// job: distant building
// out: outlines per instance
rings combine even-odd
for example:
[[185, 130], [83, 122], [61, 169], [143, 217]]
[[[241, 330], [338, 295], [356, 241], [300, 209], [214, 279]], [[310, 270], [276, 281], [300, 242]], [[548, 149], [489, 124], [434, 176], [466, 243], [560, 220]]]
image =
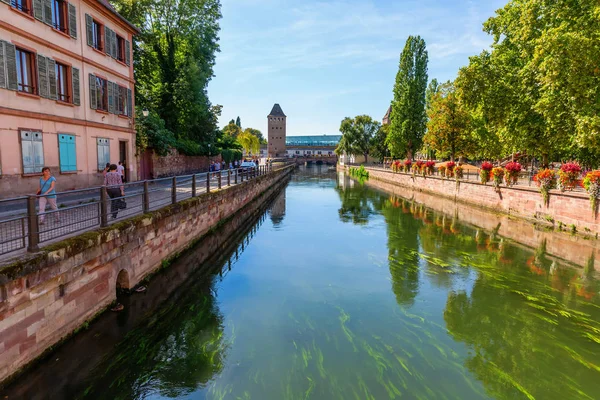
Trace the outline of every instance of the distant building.
[[392, 106], [390, 106], [387, 111], [385, 115], [382, 120], [382, 124], [384, 125], [388, 125], [390, 124], [390, 120], [392, 108]]
[[285, 157], [286, 153], [286, 116], [283, 112], [279, 104], [275, 104], [268, 116], [268, 157], [272, 158], [279, 157]]
[[[279, 154], [279, 157], [289, 157], [287, 158], [304, 157], [335, 156], [335, 150], [338, 144], [341, 139], [341, 135], [316, 135], [314, 136], [292, 136], [286, 137], [285, 146], [285, 152]], [[267, 145], [262, 145], [260, 149], [260, 157], [265, 157], [269, 154]]]

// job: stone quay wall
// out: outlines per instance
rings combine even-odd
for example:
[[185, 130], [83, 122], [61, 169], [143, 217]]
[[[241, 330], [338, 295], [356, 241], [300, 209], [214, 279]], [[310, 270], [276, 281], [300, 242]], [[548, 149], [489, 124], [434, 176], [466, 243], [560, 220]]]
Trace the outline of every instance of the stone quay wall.
[[292, 165], [240, 184], [201, 195], [147, 214], [130, 219], [100, 230], [85, 233], [47, 247], [41, 251], [0, 267], [0, 381], [6, 380], [98, 314], [116, 300], [116, 287], [131, 288], [164, 265], [164, 261], [178, 255], [234, 215], [271, 188], [280, 183], [293, 171]]
[[446, 179], [435, 176], [425, 177], [402, 173], [396, 173], [386, 169], [367, 167], [369, 178], [403, 187], [416, 191], [421, 191], [436, 195], [459, 202], [484, 208], [497, 213], [501, 213], [533, 221], [542, 222], [553, 221], [557, 225], [561, 221], [569, 231], [574, 224], [578, 232], [594, 236], [600, 233], [600, 217], [593, 214], [587, 194], [583, 193], [551, 191], [548, 205], [545, 205], [541, 195], [537, 187], [515, 186], [508, 188], [503, 185], [497, 193], [492, 184], [484, 185], [475, 180], [469, 181], [461, 180], [459, 186], [454, 179]]
[[520, 218], [514, 218], [506, 214], [493, 213], [481, 207], [474, 207], [464, 202], [449, 201], [444, 197], [424, 191], [409, 190], [396, 184], [390, 183], [375, 179], [369, 179], [365, 184], [369, 187], [412, 201], [425, 205], [432, 210], [452, 217], [456, 216], [460, 222], [489, 232], [494, 230], [500, 236], [533, 249], [537, 248], [545, 241], [548, 254], [579, 266], [584, 266], [590, 259], [594, 260], [595, 270], [600, 271], [600, 242], [595, 239], [589, 239], [579, 236], [574, 236], [553, 230], [549, 230], [539, 224], [533, 224]]

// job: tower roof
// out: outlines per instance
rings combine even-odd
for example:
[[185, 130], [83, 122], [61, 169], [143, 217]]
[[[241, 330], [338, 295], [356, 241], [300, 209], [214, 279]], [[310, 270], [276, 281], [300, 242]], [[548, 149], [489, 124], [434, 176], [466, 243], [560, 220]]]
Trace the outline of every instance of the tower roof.
[[283, 112], [279, 104], [275, 103], [269, 115], [267, 116], [281, 116], [286, 117], [286, 116]]
[[389, 119], [391, 114], [392, 108], [392, 106], [390, 105], [384, 117], [384, 119]]

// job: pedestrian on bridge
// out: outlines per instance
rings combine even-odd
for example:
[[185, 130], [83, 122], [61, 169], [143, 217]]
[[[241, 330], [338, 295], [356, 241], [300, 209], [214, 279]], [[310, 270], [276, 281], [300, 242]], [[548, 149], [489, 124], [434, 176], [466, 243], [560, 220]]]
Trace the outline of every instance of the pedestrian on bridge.
[[[44, 217], [47, 203], [50, 206], [51, 210], [58, 210], [56, 198], [56, 194], [55, 190], [56, 180], [52, 175], [49, 167], [43, 167], [42, 172], [43, 176], [39, 179], [39, 188], [36, 195], [40, 196], [39, 199], [39, 204], [40, 224], [45, 224]], [[57, 222], [59, 221], [59, 217], [58, 213], [54, 213]]]
[[114, 199], [125, 196], [124, 188], [121, 175], [119, 174], [117, 169], [117, 165], [111, 164], [108, 172], [105, 176], [104, 185], [111, 200], [111, 208], [112, 218], [115, 219], [117, 218], [118, 210], [125, 207], [125, 201], [122, 199]]

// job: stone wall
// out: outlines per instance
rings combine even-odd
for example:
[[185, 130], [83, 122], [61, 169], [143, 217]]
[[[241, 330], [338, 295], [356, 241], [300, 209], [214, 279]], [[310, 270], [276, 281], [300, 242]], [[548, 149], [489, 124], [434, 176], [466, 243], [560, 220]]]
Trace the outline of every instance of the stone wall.
[[550, 197], [549, 203], [546, 207], [539, 191], [536, 187], [516, 186], [510, 188], [502, 187], [498, 193], [491, 184], [483, 185], [475, 181], [461, 181], [458, 187], [455, 179], [443, 179], [436, 176], [426, 177], [418, 176], [414, 177], [410, 174], [398, 173], [378, 168], [367, 168], [371, 179], [377, 180], [417, 191], [423, 191], [464, 203], [529, 220], [562, 222], [568, 230], [571, 225], [575, 225], [578, 232], [593, 235], [600, 233], [600, 218], [592, 213], [589, 198], [585, 193], [576, 193], [552, 191]]
[[47, 247], [39, 253], [28, 256], [0, 269], [0, 381], [6, 379], [84, 323], [106, 309], [116, 298], [117, 280], [123, 288], [131, 288], [159, 268], [165, 259], [175, 256], [256, 199], [290, 174], [293, 166], [282, 169], [232, 187], [199, 196], [94, 232], [89, 232]]
[[167, 156], [160, 157], [155, 154], [152, 155], [153, 173], [154, 178], [157, 178], [189, 174], [208, 171], [209, 167], [211, 161], [219, 162], [222, 160], [220, 155], [211, 157], [201, 156], [188, 156], [179, 154], [177, 150], [173, 149]]
[[593, 256], [595, 269], [600, 272], [600, 242], [595, 239], [586, 239], [580, 236], [572, 236], [563, 232], [546, 229], [542, 226], [534, 224], [519, 218], [513, 218], [504, 214], [491, 213], [483, 208], [470, 206], [464, 203], [451, 201], [444, 197], [423, 191], [409, 190], [396, 184], [374, 179], [370, 179], [364, 183], [372, 188], [422, 204], [433, 210], [453, 217], [456, 216], [460, 222], [489, 232], [496, 231], [498, 235], [533, 249], [537, 248], [545, 241], [548, 254], [577, 265], [584, 266]]

